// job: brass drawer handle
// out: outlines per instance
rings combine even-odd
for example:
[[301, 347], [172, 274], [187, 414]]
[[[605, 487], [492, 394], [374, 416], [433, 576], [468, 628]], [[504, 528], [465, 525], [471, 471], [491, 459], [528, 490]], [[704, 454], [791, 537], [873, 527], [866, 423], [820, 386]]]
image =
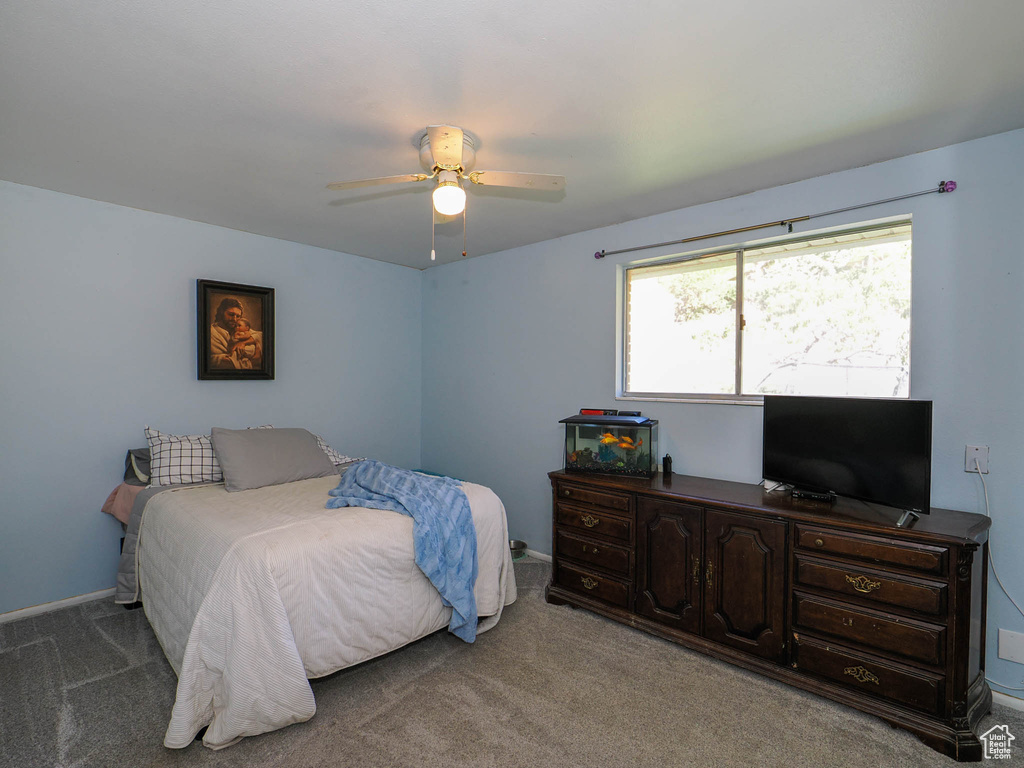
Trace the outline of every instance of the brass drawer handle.
[[852, 585], [856, 591], [864, 593], [869, 593], [881, 587], [881, 582], [871, 580], [867, 577], [862, 575], [855, 577], [849, 575], [845, 576], [846, 581]]
[[589, 577], [581, 577], [581, 581], [583, 585], [586, 589], [591, 590], [598, 586], [599, 582]]
[[844, 669], [844, 674], [851, 676], [859, 682], [869, 682], [879, 686], [879, 678], [863, 667], [859, 665], [855, 667], [848, 667]]
[[693, 558], [693, 570], [692, 575], [694, 584], [699, 586], [700, 582], [700, 558], [696, 554]]
[[[592, 547], [589, 552], [594, 555], [598, 555], [599, 551], [597, 547]], [[584, 553], [588, 552], [588, 547], [585, 543], [582, 547]]]
[[814, 542], [815, 546], [820, 547], [824, 546], [824, 542], [821, 538], [817, 538]]
[[589, 528], [592, 528], [596, 526], [600, 523], [600, 519], [594, 517], [588, 514], [584, 514], [581, 518], [582, 523]]
[[571, 494], [571, 490], [566, 488], [562, 490], [562, 495], [565, 497], [569, 497]]
[[708, 587], [712, 587], [713, 575], [713, 563], [709, 560], [707, 563], [705, 574], [705, 578]]

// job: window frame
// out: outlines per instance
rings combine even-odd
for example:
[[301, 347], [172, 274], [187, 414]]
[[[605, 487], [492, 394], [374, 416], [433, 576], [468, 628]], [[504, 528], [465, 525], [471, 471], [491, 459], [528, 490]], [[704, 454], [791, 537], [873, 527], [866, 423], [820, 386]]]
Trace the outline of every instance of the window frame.
[[[839, 237], [904, 226], [911, 227], [911, 254], [913, 249], [912, 216], [905, 215], [833, 228], [799, 233], [736, 244], [730, 244], [684, 253], [638, 260], [621, 264], [618, 268], [618, 286], [617, 359], [616, 400], [646, 402], [678, 402], [762, 406], [764, 395], [741, 394], [742, 379], [744, 276], [744, 252], [831, 237]], [[732, 252], [735, 264], [737, 293], [735, 315], [734, 392], [718, 394], [708, 393], [637, 392], [625, 389], [628, 380], [629, 272], [634, 269], [685, 263]], [[911, 318], [910, 345], [913, 338], [913, 255], [911, 255]], [[912, 363], [908, 372], [908, 393], [905, 399], [912, 398]]]

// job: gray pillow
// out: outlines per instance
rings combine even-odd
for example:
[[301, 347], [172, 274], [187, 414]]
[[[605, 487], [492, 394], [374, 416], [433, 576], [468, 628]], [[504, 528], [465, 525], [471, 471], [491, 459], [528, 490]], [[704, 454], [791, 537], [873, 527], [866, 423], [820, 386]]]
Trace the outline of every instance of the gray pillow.
[[130, 449], [126, 454], [125, 461], [124, 482], [130, 485], [143, 486], [149, 484], [150, 474], [150, 448], [144, 448]]
[[215, 427], [211, 431], [212, 443], [223, 473], [226, 491], [231, 492], [338, 474], [337, 470], [319, 446], [316, 437], [303, 428], [233, 430]]

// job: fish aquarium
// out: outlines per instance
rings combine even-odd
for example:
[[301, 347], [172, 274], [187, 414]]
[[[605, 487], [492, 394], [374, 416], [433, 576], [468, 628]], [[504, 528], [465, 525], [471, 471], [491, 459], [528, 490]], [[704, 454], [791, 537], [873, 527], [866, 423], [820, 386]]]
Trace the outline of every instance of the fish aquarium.
[[565, 424], [565, 471], [571, 472], [599, 473], [649, 478], [657, 474], [658, 436], [658, 421], [638, 415], [597, 415], [581, 414], [562, 419], [559, 423]]

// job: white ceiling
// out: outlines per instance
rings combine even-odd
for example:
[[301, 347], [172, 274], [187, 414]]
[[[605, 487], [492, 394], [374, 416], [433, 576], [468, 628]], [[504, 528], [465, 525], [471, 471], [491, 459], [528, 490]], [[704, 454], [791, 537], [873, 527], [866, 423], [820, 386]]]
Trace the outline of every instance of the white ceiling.
[[[992, 134], [1024, 127], [1024, 2], [1020, 0], [754, 0], [613, 2], [596, 0], [330, 2], [326, 0], [93, 0], [4, 0], [0, 5], [0, 179], [417, 267], [431, 267], [429, 182], [338, 192], [325, 190], [328, 182], [420, 171], [414, 138], [430, 123], [460, 125], [478, 138], [477, 168], [562, 174], [569, 179], [564, 193], [472, 188], [468, 204], [468, 254], [476, 256]], [[437, 265], [462, 258], [462, 219], [438, 226]]]

